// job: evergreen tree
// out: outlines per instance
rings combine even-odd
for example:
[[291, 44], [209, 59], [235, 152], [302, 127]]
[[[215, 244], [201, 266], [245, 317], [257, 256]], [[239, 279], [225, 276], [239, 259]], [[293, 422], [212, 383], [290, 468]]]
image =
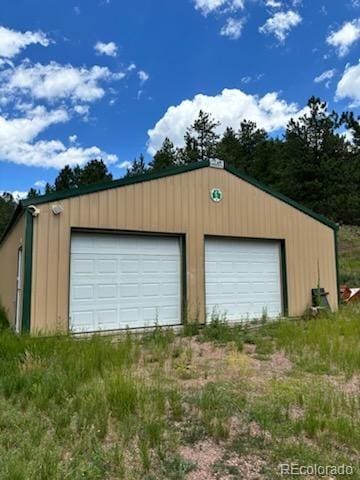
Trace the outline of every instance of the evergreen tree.
[[48, 182], [47, 182], [45, 186], [44, 192], [46, 193], [44, 194], [49, 194], [54, 192], [55, 191], [55, 187]]
[[74, 170], [74, 176], [77, 181], [77, 186], [84, 185], [106, 182], [112, 180], [112, 174], [108, 170], [103, 160], [94, 159], [89, 162], [77, 173], [76, 166]]
[[196, 137], [199, 154], [199, 161], [208, 160], [214, 158], [219, 137], [216, 133], [216, 129], [219, 125], [219, 122], [215, 121], [211, 115], [211, 114], [204, 112], [200, 110], [198, 118], [194, 122], [191, 128], [193, 133]]
[[161, 147], [154, 156], [153, 160], [149, 163], [149, 167], [154, 171], [156, 171], [176, 165], [177, 161], [176, 151], [173, 144], [168, 137], [166, 137]]
[[339, 117], [335, 112], [329, 113], [327, 109], [327, 105], [318, 98], [313, 97], [308, 101], [309, 112], [297, 120], [292, 119], [288, 124], [285, 136], [284, 153], [284, 162], [285, 168], [280, 184], [281, 191], [307, 206], [317, 211], [333, 218], [337, 218], [336, 210], [337, 198], [346, 195], [347, 183], [345, 179], [348, 154], [347, 142], [337, 131], [340, 125]]
[[199, 152], [197, 139], [191, 136], [191, 134], [188, 130], [184, 136], [185, 144], [183, 148], [178, 149], [177, 154], [180, 164], [187, 164], [199, 161]]
[[0, 195], [0, 239], [5, 229], [9, 223], [12, 215], [16, 207], [16, 203], [13, 200], [7, 201], [3, 198]]
[[198, 117], [194, 122], [187, 130], [184, 138], [185, 142], [185, 146], [178, 152], [181, 163], [190, 163], [198, 161], [208, 160], [215, 157], [216, 153], [219, 136], [216, 132], [216, 128], [218, 127], [219, 123], [212, 118], [211, 114], [204, 112], [200, 109]]
[[147, 172], [148, 170], [146, 163], [145, 165], [145, 160], [143, 154], [141, 154], [139, 158], [140, 159], [135, 158], [132, 163], [132, 165], [128, 168], [124, 177], [129, 177], [141, 175]]
[[35, 189], [32, 186], [28, 192], [27, 197], [28, 199], [37, 197], [41, 195], [40, 191]]
[[264, 145], [267, 140], [267, 134], [265, 130], [258, 128], [255, 122], [245, 120], [241, 122], [239, 131], [237, 133], [240, 145], [240, 149], [238, 163], [238, 167], [245, 172], [250, 174], [254, 169], [253, 163], [256, 162], [259, 146]]
[[241, 152], [240, 143], [238, 138], [235, 132], [231, 127], [227, 127], [222, 137], [217, 146], [216, 152], [216, 156], [228, 164], [237, 167], [239, 166], [239, 160], [241, 156]]
[[56, 191], [65, 190], [77, 187], [78, 186], [76, 181], [75, 180], [73, 171], [69, 165], [65, 165], [62, 170], [61, 169], [55, 180], [55, 187]]
[[64, 190], [66, 189], [77, 188], [83, 185], [87, 185], [96, 183], [100, 183], [112, 180], [112, 175], [103, 161], [95, 159], [90, 161], [83, 167], [77, 165], [72, 169], [68, 164], [60, 171], [55, 180], [54, 187], [47, 182], [45, 189], [45, 193], [51, 193], [54, 191]]

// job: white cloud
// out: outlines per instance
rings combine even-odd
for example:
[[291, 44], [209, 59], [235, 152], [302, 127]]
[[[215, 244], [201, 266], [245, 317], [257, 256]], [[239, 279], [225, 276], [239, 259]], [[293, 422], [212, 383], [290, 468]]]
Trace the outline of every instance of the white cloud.
[[339, 56], [342, 57], [346, 55], [349, 51], [352, 45], [359, 40], [360, 36], [360, 18], [358, 19], [354, 19], [353, 21], [344, 23], [342, 27], [338, 30], [330, 33], [326, 40], [328, 44], [336, 48]]
[[302, 17], [295, 11], [290, 10], [286, 12], [277, 12], [271, 17], [267, 19], [264, 25], [259, 28], [260, 33], [269, 34], [273, 34], [280, 42], [284, 42], [287, 36], [290, 32], [292, 28], [296, 27], [302, 21]]
[[347, 66], [337, 86], [336, 93], [336, 100], [349, 99], [351, 102], [351, 106], [356, 107], [360, 107], [360, 61], [357, 65]]
[[74, 6], [73, 10], [76, 15], [80, 15], [81, 14], [81, 10], [79, 6]]
[[241, 78], [241, 83], [245, 84], [249, 84], [251, 82], [256, 82], [260, 80], [264, 77], [264, 74], [262, 73], [260, 73], [253, 76], [248, 75]]
[[130, 161], [125, 161], [121, 162], [118, 166], [117, 164], [118, 168], [123, 169], [131, 168], [132, 164]]
[[76, 134], [72, 135], [69, 136], [69, 141], [71, 144], [75, 144], [76, 143], [78, 138]]
[[53, 101], [64, 99], [70, 99], [74, 101], [92, 102], [103, 97], [105, 93], [104, 88], [99, 84], [104, 81], [117, 80], [125, 76], [122, 73], [114, 74], [106, 67], [94, 66], [89, 69], [84, 67], [78, 68], [69, 65], [63, 65], [53, 62], [47, 65], [43, 65], [39, 63], [33, 65], [28, 62], [24, 62], [14, 69], [10, 69], [0, 72], [0, 94], [9, 95], [29, 94], [33, 99]]
[[252, 77], [250, 76], [245, 76], [241, 78], [241, 82], [245, 84], [247, 84], [251, 82], [252, 81]]
[[325, 71], [321, 74], [318, 76], [314, 78], [314, 82], [317, 83], [321, 83], [328, 80], [331, 80], [334, 76], [336, 72], [336, 70], [335, 69], [332, 69]]
[[58, 140], [37, 140], [37, 137], [52, 125], [62, 123], [69, 121], [69, 113], [63, 108], [51, 111], [49, 111], [43, 107], [39, 106], [27, 112], [26, 116], [19, 118], [15, 118], [9, 119], [0, 115], [0, 160], [30, 166], [36, 166], [48, 168], [52, 167], [61, 168], [66, 164], [74, 165], [78, 163], [83, 164], [94, 158], [101, 158], [108, 163], [113, 163], [117, 161], [116, 155], [108, 154], [95, 146], [86, 148], [78, 147], [74, 147], [66, 148], [64, 144]]
[[238, 89], [224, 89], [221, 93], [215, 96], [210, 96], [199, 94], [190, 100], [185, 100], [178, 105], [169, 107], [165, 114], [148, 133], [148, 153], [154, 154], [168, 135], [177, 147], [183, 145], [183, 139], [186, 129], [191, 125], [201, 109], [212, 114], [220, 123], [218, 130], [221, 134], [228, 126], [238, 129], [241, 121], [245, 119], [255, 121], [258, 125], [270, 132], [285, 127], [291, 117], [296, 117], [306, 111], [306, 109], [299, 110], [298, 106], [294, 103], [288, 103], [278, 98], [278, 93], [274, 92], [266, 94], [262, 97], [247, 94]]
[[266, 6], [272, 8], [280, 8], [282, 7], [282, 3], [280, 1], [274, 0], [267, 0], [266, 2]]
[[115, 57], [117, 56], [118, 46], [113, 42], [106, 43], [99, 41], [95, 44], [94, 48], [96, 52], [100, 55], [104, 55], [108, 56]]
[[138, 71], [138, 76], [140, 80], [141, 83], [145, 83], [150, 77], [150, 75], [146, 72], [142, 70]]
[[21, 50], [32, 44], [39, 44], [45, 47], [49, 45], [50, 41], [44, 33], [40, 31], [35, 32], [27, 31], [24, 33], [20, 32], [0, 26], [0, 57], [8, 58], [12, 58], [19, 54]]
[[19, 191], [17, 190], [10, 192], [4, 190], [0, 190], [0, 197], [4, 197], [4, 195], [10, 193], [15, 201], [18, 202], [18, 201], [26, 198], [28, 193], [29, 192]]
[[234, 40], [240, 38], [241, 35], [244, 22], [243, 19], [228, 18], [225, 25], [221, 28], [220, 34]]
[[73, 109], [74, 111], [74, 112], [83, 117], [83, 120], [86, 121], [89, 119], [90, 109], [91, 108], [87, 105], [75, 105]]
[[132, 71], [135, 69], [136, 69], [136, 65], [135, 63], [131, 63], [128, 67], [127, 70], [131, 72]]
[[228, 11], [233, 11], [245, 8], [244, 7], [244, 0], [194, 0], [195, 6], [196, 9], [200, 10], [203, 15], [207, 15], [215, 11], [223, 10]]
[[45, 187], [47, 182], [44, 180], [39, 180], [35, 182], [34, 185], [35, 187], [40, 188], [40, 189]]

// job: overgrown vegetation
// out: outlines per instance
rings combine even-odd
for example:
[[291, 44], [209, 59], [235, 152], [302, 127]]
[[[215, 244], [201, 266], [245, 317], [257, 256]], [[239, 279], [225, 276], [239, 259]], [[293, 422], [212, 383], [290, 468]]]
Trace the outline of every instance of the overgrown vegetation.
[[9, 325], [6, 311], [0, 302], [0, 332], [5, 329], [9, 327]]
[[[51, 338], [19, 337], [4, 329], [0, 334], [0, 470], [2, 479], [104, 479], [108, 478], [143, 479], [184, 479], [199, 472], [205, 478], [249, 478], [249, 464], [257, 475], [270, 480], [279, 478], [278, 463], [285, 462], [348, 464], [359, 469], [360, 433], [360, 310], [348, 307], [337, 314], [327, 314], [312, 320], [264, 322], [257, 328], [237, 326], [230, 328], [225, 319], [216, 318], [206, 327], [191, 331], [187, 325], [182, 335], [175, 335], [173, 331], [159, 328], [143, 336], [123, 335], [118, 338], [97, 337], [78, 339], [62, 336]], [[206, 457], [209, 447], [215, 457]]]
[[339, 232], [339, 256], [340, 278], [340, 282], [343, 284], [347, 284], [351, 287], [360, 287], [360, 227], [352, 226], [347, 226], [343, 225]]

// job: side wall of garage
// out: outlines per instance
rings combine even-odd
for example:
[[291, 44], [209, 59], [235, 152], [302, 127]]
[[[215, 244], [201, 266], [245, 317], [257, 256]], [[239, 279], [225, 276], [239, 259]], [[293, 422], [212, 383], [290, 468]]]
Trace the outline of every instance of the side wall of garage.
[[17, 286], [18, 262], [18, 249], [23, 246], [25, 231], [24, 232], [25, 225], [24, 214], [17, 221], [0, 246], [0, 302], [6, 309], [9, 321], [12, 326], [15, 326], [16, 308]]
[[[337, 309], [337, 288], [334, 231], [329, 227], [280, 200], [226, 171], [212, 168], [203, 168], [193, 171], [62, 200], [63, 211], [59, 216], [51, 212], [52, 203], [39, 205], [40, 215], [34, 219], [34, 236], [31, 311], [31, 331], [63, 331], [68, 329], [70, 257], [71, 228], [108, 229], [141, 232], [184, 234], [186, 239], [186, 275], [189, 317], [204, 320], [205, 289], [204, 260], [204, 235], [215, 235], [252, 238], [285, 239], [289, 316], [301, 315], [311, 303], [311, 288], [317, 287], [319, 275], [321, 285], [329, 294], [329, 300], [332, 308]], [[223, 193], [223, 200], [218, 203], [211, 201], [209, 191], [217, 186]]]

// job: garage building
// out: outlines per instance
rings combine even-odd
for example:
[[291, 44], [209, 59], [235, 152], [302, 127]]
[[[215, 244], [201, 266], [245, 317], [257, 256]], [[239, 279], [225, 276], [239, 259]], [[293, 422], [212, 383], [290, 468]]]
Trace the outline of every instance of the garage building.
[[319, 285], [328, 293], [328, 300], [333, 311], [338, 307], [337, 251], [337, 225], [217, 160], [212, 160], [96, 185], [49, 194], [20, 202], [0, 242], [0, 299], [8, 314], [9, 320], [17, 331], [36, 333], [113, 331], [128, 328], [147, 328], [156, 324], [172, 326], [188, 321], [208, 322], [212, 315], [224, 315], [230, 323], [258, 318], [265, 314], [269, 317], [302, 315], [311, 304], [311, 290]]

